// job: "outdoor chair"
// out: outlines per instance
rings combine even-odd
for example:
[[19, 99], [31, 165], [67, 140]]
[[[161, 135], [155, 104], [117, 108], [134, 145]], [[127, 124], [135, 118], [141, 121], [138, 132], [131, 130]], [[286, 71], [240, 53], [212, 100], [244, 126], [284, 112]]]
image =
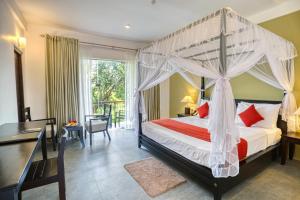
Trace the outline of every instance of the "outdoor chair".
[[112, 106], [109, 104], [104, 104], [103, 110], [103, 114], [101, 115], [85, 115], [85, 139], [88, 131], [89, 132], [90, 138], [90, 145], [92, 145], [92, 135], [95, 133], [99, 132], [103, 132], [104, 136], [105, 136], [106, 133], [110, 142], [111, 138], [110, 135], [108, 131], [108, 127], [110, 123], [111, 117], [111, 112]]
[[117, 112], [115, 112], [115, 120], [114, 123], [116, 128], [117, 123], [117, 121], [120, 128], [120, 125], [121, 120], [123, 120], [125, 119], [125, 111], [124, 110], [120, 110]]

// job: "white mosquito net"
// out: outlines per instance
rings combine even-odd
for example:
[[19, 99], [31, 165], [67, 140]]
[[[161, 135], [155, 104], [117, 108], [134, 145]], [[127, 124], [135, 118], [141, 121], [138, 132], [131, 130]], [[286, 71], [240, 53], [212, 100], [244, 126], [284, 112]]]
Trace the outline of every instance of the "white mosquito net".
[[[293, 94], [294, 78], [294, 66], [293, 59], [297, 54], [294, 45], [290, 42], [248, 21], [229, 8], [224, 8], [208, 16], [166, 37], [154, 42], [151, 46], [145, 48], [139, 51], [138, 59], [139, 63], [138, 67], [139, 73], [138, 87], [137, 91], [141, 92], [154, 86], [169, 78], [174, 73], [179, 73], [188, 81], [194, 85], [193, 80], [189, 75], [190, 73], [201, 77], [205, 77], [209, 79], [211, 84], [215, 84], [211, 99], [210, 113], [208, 129], [211, 135], [211, 151], [209, 164], [212, 170], [213, 176], [218, 177], [236, 176], [239, 172], [239, 162], [237, 149], [237, 145], [240, 141], [238, 129], [234, 121], [236, 108], [235, 107], [234, 98], [229, 80], [246, 72], [275, 87], [285, 90], [286, 93], [283, 100], [282, 113], [282, 117], [285, 121], [296, 109], [296, 102]], [[142, 95], [137, 95], [136, 100], [137, 110], [141, 113], [145, 114]]]

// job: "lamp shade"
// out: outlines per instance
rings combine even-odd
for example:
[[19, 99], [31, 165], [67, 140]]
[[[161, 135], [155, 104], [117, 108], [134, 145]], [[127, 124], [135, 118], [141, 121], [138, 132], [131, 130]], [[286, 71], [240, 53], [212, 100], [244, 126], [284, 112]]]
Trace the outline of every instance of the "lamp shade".
[[194, 102], [191, 96], [186, 96], [180, 101], [183, 103], [193, 103]]
[[295, 111], [294, 115], [300, 115], [300, 107]]

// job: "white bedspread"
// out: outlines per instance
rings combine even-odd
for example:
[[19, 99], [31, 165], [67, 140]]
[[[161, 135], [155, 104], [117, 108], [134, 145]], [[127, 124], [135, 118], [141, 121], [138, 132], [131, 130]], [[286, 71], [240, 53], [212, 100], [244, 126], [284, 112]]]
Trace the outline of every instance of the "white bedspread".
[[[142, 128], [143, 134], [164, 146], [170, 149], [192, 161], [204, 166], [208, 167], [211, 143], [203, 140], [188, 136], [166, 128], [151, 122], [146, 122], [142, 124]], [[279, 142], [281, 137], [281, 131], [279, 128], [269, 129], [254, 127], [239, 127], [240, 133], [240, 137], [245, 139], [248, 143], [247, 157], [252, 155], [273, 145]], [[191, 116], [193, 117], [171, 118], [174, 120], [193, 125], [205, 128], [207, 128], [208, 123], [208, 119], [201, 119], [197, 116]]]

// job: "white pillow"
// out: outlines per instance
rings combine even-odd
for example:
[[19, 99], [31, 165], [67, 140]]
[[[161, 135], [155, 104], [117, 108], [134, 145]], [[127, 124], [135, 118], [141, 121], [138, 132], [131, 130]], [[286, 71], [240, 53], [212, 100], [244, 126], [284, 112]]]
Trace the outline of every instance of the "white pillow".
[[207, 102], [210, 106], [210, 101], [205, 99], [201, 99], [200, 102], [201, 103], [197, 106], [199, 107], [206, 103]]
[[251, 126], [254, 127], [269, 128], [269, 129], [278, 127], [277, 126], [277, 121], [279, 112], [281, 105], [282, 104], [274, 104], [256, 103], [240, 102], [238, 104], [235, 121], [238, 125], [245, 126], [243, 122], [239, 116], [240, 113], [244, 111], [250, 106], [253, 104], [255, 107], [257, 111], [264, 119]]

